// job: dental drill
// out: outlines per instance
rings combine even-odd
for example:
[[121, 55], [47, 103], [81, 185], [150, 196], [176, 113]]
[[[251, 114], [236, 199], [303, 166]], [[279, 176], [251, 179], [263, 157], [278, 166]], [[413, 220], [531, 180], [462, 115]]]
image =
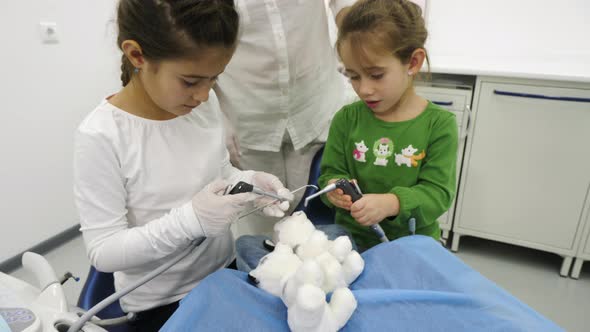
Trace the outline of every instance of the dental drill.
[[232, 187], [231, 185], [227, 187], [224, 194], [234, 194], [251, 192], [260, 195], [267, 196], [273, 198], [282, 202], [286, 200], [286, 198], [282, 197], [270, 192], [265, 191], [251, 184], [241, 181]]
[[[282, 198], [279, 198], [281, 199], [276, 199], [264, 205], [260, 206], [241, 215], [240, 215], [238, 219], [241, 219], [255, 212], [263, 209], [268, 206], [279, 203], [280, 202], [286, 199]], [[318, 187], [314, 185], [309, 184], [298, 188], [289, 193], [294, 194], [301, 190], [305, 189], [309, 187], [310, 187], [316, 190], [320, 190], [319, 189]]]
[[[355, 182], [349, 181], [345, 179], [341, 179], [328, 185], [323, 189], [314, 194], [307, 197], [304, 202], [304, 206], [307, 207], [309, 201], [314, 198], [337, 189], [343, 190], [344, 194], [351, 196], [352, 202], [354, 203], [362, 197], [362, 193], [359, 187]], [[381, 242], [389, 242], [382, 227], [378, 224], [374, 224], [369, 227], [376, 233], [379, 238]]]

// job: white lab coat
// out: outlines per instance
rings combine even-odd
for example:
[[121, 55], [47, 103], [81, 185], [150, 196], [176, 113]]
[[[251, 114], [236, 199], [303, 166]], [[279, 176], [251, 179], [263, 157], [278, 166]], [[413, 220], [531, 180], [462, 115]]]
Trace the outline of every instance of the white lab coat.
[[[337, 55], [331, 41], [325, 2], [320, 0], [236, 0], [241, 22], [238, 48], [235, 54], [215, 87], [223, 112], [228, 116], [236, 131], [241, 147], [261, 151], [279, 151], [286, 131], [296, 151], [313, 141], [327, 128], [334, 113], [351, 100], [351, 90], [345, 78], [337, 69], [338, 64]], [[329, 4], [335, 16], [343, 7], [352, 5], [355, 0], [330, 0]]]

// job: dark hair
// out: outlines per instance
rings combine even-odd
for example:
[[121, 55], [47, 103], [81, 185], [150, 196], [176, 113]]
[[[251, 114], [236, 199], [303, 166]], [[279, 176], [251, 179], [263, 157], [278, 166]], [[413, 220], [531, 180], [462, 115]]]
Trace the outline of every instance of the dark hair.
[[[123, 41], [128, 40], [134, 40], [141, 46], [143, 55], [147, 59], [154, 61], [189, 56], [198, 47], [222, 46], [228, 48], [234, 48], [236, 43], [239, 23], [239, 16], [235, 9], [233, 0], [120, 0], [117, 14], [118, 36], [117, 41], [120, 49]], [[123, 53], [121, 69], [121, 80], [124, 86], [128, 84], [135, 68]]]
[[[421, 48], [426, 51], [424, 46], [428, 35], [423, 17], [421, 8], [416, 4], [408, 0], [358, 0], [351, 8], [342, 21], [338, 34], [336, 46], [339, 52], [342, 41], [350, 37], [351, 43], [357, 47], [365, 43], [370, 43], [398, 57], [402, 63], [407, 64], [416, 49]], [[367, 38], [366, 33], [371, 33], [373, 38]], [[426, 60], [429, 65], [428, 55], [426, 52]]]

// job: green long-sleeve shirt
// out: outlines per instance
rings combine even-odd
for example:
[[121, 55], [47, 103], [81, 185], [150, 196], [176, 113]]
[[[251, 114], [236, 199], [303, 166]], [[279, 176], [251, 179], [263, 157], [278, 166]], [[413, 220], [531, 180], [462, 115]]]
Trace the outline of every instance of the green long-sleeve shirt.
[[[388, 122], [378, 119], [364, 103], [360, 101], [344, 107], [334, 116], [323, 155], [319, 184], [323, 189], [331, 179], [357, 179], [360, 188], [364, 194], [394, 193], [400, 201], [400, 210], [397, 216], [385, 219], [380, 224], [390, 240], [409, 234], [408, 221], [411, 217], [416, 218], [416, 233], [431, 236], [437, 240], [441, 235], [437, 219], [449, 208], [455, 195], [456, 181], [456, 164], [458, 144], [458, 131], [454, 114], [430, 102], [425, 110], [414, 119], [398, 122]], [[359, 225], [346, 210], [337, 209], [335, 221], [349, 230], [360, 247], [368, 248], [379, 243], [378, 238], [370, 228]], [[323, 194], [323, 202], [332, 206]]]

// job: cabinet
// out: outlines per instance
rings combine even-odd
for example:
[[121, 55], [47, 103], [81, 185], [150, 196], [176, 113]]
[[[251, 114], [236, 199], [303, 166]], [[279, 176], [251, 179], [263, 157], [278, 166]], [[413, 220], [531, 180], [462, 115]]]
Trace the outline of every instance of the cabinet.
[[572, 278], [578, 279], [579, 277], [582, 266], [585, 260], [590, 260], [590, 189], [587, 198], [586, 210], [585, 217], [585, 229], [583, 234], [581, 243], [577, 250], [576, 257], [572, 270], [571, 275]]
[[[420, 83], [416, 85], [416, 93], [426, 99], [449, 110], [455, 114], [459, 131], [459, 142], [457, 160], [457, 179], [459, 179], [460, 171], [467, 134], [467, 127], [469, 122], [470, 108], [472, 96], [472, 86], [469, 82], [447, 83], [438, 83], [435, 78], [430, 84]], [[455, 200], [450, 209], [438, 218], [439, 224], [442, 231], [442, 239], [448, 239], [449, 233], [452, 228], [453, 214], [455, 207]]]
[[584, 228], [584, 214], [590, 183], [590, 84], [478, 77], [474, 97], [473, 120], [465, 153], [453, 229], [452, 251], [458, 251], [460, 236], [467, 235], [479, 237], [556, 253], [564, 257], [560, 275], [567, 276]]

